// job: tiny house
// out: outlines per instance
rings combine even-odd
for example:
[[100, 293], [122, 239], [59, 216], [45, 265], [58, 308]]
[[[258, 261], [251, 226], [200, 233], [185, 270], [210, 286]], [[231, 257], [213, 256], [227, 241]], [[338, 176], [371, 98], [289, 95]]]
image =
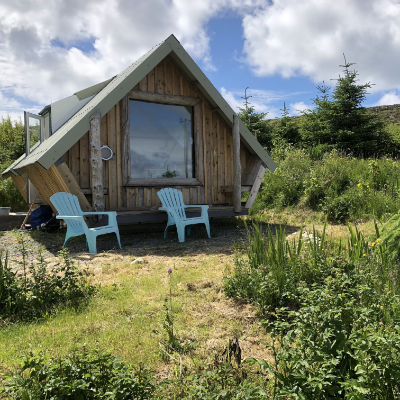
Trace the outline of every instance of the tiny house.
[[[26, 153], [6, 170], [2, 174], [11, 177], [28, 203], [51, 204], [49, 199], [54, 193], [62, 191], [77, 195], [83, 211], [117, 210], [119, 223], [130, 223], [166, 220], [166, 214], [157, 210], [161, 205], [156, 192], [165, 187], [173, 187], [181, 190], [186, 204], [209, 204], [209, 217], [246, 215], [253, 203], [267, 168], [273, 171], [277, 166], [173, 35], [172, 35], [115, 77], [47, 106], [37, 115], [25, 113]], [[241, 203], [242, 193], [248, 191], [249, 195], [246, 202]]]

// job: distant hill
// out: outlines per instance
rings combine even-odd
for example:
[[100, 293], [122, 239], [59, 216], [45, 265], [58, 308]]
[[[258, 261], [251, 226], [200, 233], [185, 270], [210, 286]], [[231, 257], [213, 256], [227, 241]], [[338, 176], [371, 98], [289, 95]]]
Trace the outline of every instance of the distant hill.
[[[381, 106], [367, 107], [367, 110], [372, 114], [378, 115], [379, 120], [389, 123], [396, 124], [400, 124], [400, 104], [393, 105], [385, 105]], [[274, 124], [279, 118], [273, 119], [266, 119], [267, 122]], [[301, 116], [290, 117], [295, 119], [303, 117]]]
[[397, 104], [393, 105], [387, 105], [371, 107], [368, 108], [368, 111], [372, 114], [378, 115], [379, 119], [380, 120], [389, 123], [400, 124], [400, 104]]

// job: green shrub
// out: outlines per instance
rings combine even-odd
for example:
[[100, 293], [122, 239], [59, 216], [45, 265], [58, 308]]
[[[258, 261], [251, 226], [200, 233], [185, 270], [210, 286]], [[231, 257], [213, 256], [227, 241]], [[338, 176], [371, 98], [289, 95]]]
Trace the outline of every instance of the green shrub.
[[313, 160], [313, 155], [306, 151], [283, 146], [277, 147], [274, 151], [281, 159], [278, 169], [273, 173], [267, 172], [255, 204], [251, 210], [251, 215], [255, 215], [261, 210], [269, 207], [279, 209], [287, 207], [305, 207], [314, 211], [326, 213], [330, 222], [335, 223], [355, 222], [361, 219], [375, 215], [379, 218], [386, 213], [396, 213], [400, 207], [400, 169], [397, 161], [386, 157], [379, 159], [359, 159], [352, 157], [346, 157], [334, 150], [329, 153], [325, 153], [322, 159]]
[[[7, 118], [1, 117], [0, 122], [0, 172], [2, 172], [25, 152], [25, 141], [24, 126], [21, 119], [13, 122], [8, 114]], [[0, 174], [0, 206], [11, 206], [13, 211], [26, 211], [27, 207], [26, 203], [13, 181], [9, 178], [5, 180]]]
[[224, 293], [231, 298], [246, 300], [255, 304], [261, 314], [267, 314], [276, 307], [287, 306], [295, 308], [299, 306], [297, 291], [299, 283], [304, 281], [310, 284], [318, 282], [329, 274], [329, 262], [327, 255], [325, 236], [326, 223], [320, 238], [317, 233], [303, 235], [301, 230], [297, 241], [288, 242], [284, 231], [275, 232], [274, 236], [269, 226], [267, 237], [257, 225], [252, 231], [248, 230], [249, 243], [247, 253], [247, 259], [239, 258], [235, 260], [235, 267], [233, 273], [224, 277]]
[[58, 357], [54, 358], [44, 353], [30, 354], [23, 356], [21, 368], [17, 372], [7, 374], [0, 389], [9, 399], [58, 399], [80, 399], [84, 400], [97, 399], [117, 400], [150, 399], [155, 388], [152, 382], [153, 378], [152, 373], [141, 365], [135, 369], [130, 365], [122, 362], [120, 358], [98, 350], [89, 351], [85, 348], [81, 351], [77, 351], [64, 358]]
[[308, 286], [304, 284], [299, 290], [300, 301], [303, 306], [299, 311], [289, 311], [285, 309], [277, 309], [275, 313], [275, 322], [265, 321], [273, 340], [271, 347], [273, 351], [274, 363], [260, 362], [261, 366], [268, 369], [273, 375], [275, 387], [273, 399], [335, 399], [339, 398], [360, 399], [398, 399], [398, 383], [400, 379], [400, 327], [396, 319], [399, 315], [399, 297], [387, 288], [380, 290], [382, 282], [374, 272], [360, 266], [338, 259], [322, 286]]
[[41, 251], [39, 253], [36, 264], [32, 263], [27, 269], [25, 259], [23, 263], [24, 271], [20, 277], [11, 269], [7, 256], [3, 259], [0, 253], [0, 321], [31, 320], [52, 312], [60, 305], [77, 307], [82, 301], [97, 293], [97, 287], [89, 284], [87, 280], [88, 273], [86, 269], [82, 270], [75, 266], [66, 249], [59, 252], [63, 261], [55, 265], [50, 271]]
[[302, 150], [292, 150], [286, 147], [282, 149], [282, 157], [286, 157], [279, 163], [279, 168], [273, 173], [267, 171], [263, 181], [263, 185], [259, 195], [257, 202], [251, 211], [253, 214], [265, 207], [274, 207], [281, 208], [297, 204], [304, 193], [304, 184], [309, 179], [310, 171], [310, 161], [306, 153]]
[[253, 379], [248, 379], [245, 369], [233, 367], [230, 363], [221, 363], [215, 362], [214, 365], [209, 365], [204, 369], [199, 370], [197, 373], [171, 381], [167, 388], [158, 392], [156, 398], [161, 399], [172, 398], [176, 399], [189, 400], [257, 400], [266, 399], [267, 394], [264, 388], [264, 381], [257, 382]]

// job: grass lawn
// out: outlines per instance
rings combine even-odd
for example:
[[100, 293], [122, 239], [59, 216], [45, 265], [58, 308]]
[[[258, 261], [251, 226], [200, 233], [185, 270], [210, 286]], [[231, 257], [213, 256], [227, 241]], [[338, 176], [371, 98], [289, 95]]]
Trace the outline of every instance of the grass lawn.
[[[46, 349], [53, 355], [64, 355], [86, 343], [88, 347], [97, 346], [135, 364], [142, 362], [155, 370], [160, 378], [170, 376], [178, 362], [189, 368], [211, 361], [217, 353], [222, 352], [229, 339], [239, 334], [243, 357], [270, 358], [265, 345], [267, 337], [258, 323], [254, 310], [250, 305], [239, 305], [226, 299], [221, 289], [225, 270], [233, 267], [235, 249], [243, 248], [243, 243], [234, 240], [239, 237], [244, 240], [243, 228], [229, 227], [225, 230], [214, 229], [215, 237], [210, 240], [195, 235], [181, 245], [174, 236], [164, 241], [161, 234], [147, 235], [135, 234], [132, 240], [133, 246], [125, 244], [122, 250], [109, 250], [92, 257], [85, 252], [70, 252], [73, 259], [82, 266], [87, 266], [90, 272], [90, 281], [102, 285], [99, 293], [87, 306], [77, 311], [69, 310], [60, 311], [56, 316], [33, 323], [16, 324], [0, 328], [0, 374], [19, 364], [19, 356], [29, 350]], [[174, 313], [176, 317], [176, 327], [179, 337], [187, 343], [191, 343], [192, 351], [178, 360], [162, 361], [160, 353], [160, 335], [152, 332], [157, 329], [163, 335], [162, 323], [165, 318], [164, 304], [169, 292], [170, 278], [172, 287]], [[25, 233], [32, 248], [38, 240], [43, 244], [48, 238], [42, 235]], [[0, 238], [10, 240], [13, 234], [8, 232]], [[143, 263], [130, 264], [139, 257], [143, 259]], [[128, 242], [130, 237], [123, 236], [123, 241]], [[237, 229], [241, 229], [241, 234], [237, 236]], [[48, 259], [55, 262], [50, 253]], [[168, 269], [172, 269], [172, 274], [168, 275]]]

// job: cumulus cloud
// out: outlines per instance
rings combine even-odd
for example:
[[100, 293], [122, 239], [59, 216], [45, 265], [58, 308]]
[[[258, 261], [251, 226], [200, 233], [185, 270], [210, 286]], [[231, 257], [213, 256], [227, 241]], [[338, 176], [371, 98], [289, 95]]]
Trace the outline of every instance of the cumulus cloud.
[[261, 4], [262, 0], [203, 0], [199, 2], [189, 2], [185, 0], [149, 0], [132, 3], [128, 0], [87, 0], [83, 2], [76, 0], [50, 2], [41, 0], [0, 1], [0, 90], [8, 96], [20, 98], [32, 103], [44, 105], [58, 100], [79, 90], [107, 79], [118, 73], [150, 49], [173, 33], [187, 50], [200, 64], [205, 70], [215, 70], [210, 51], [210, 40], [205, 25], [213, 17], [222, 13], [226, 10], [233, 10], [242, 14]]
[[294, 116], [302, 115], [301, 114], [301, 112], [313, 108], [311, 105], [308, 105], [303, 102], [297, 102], [293, 104], [290, 104], [289, 109], [290, 114]]
[[355, 68], [360, 71], [361, 82], [370, 82], [376, 84], [370, 91], [390, 90], [394, 87], [400, 88], [400, 76], [397, 71], [400, 61], [400, 4], [398, 0], [355, 0], [351, 1], [311, 0], [300, 1], [284, 0], [275, 0], [255, 12], [244, 15], [243, 24], [245, 43], [244, 49], [247, 61], [257, 75], [264, 76], [279, 74], [284, 77], [306, 76], [317, 82], [337, 77], [341, 71], [338, 65], [344, 63], [343, 54], [344, 52], [348, 61], [357, 63]]
[[[265, 117], [269, 119], [275, 118], [280, 116], [280, 111], [276, 108], [268, 104], [272, 102], [274, 99], [281, 98], [281, 95], [266, 91], [262, 90], [247, 90], [247, 95], [252, 97], [248, 98], [249, 106], [254, 107], [254, 110], [259, 113], [267, 113], [269, 114]], [[239, 112], [239, 108], [244, 108], [243, 92], [229, 91], [223, 87], [219, 90], [221, 94], [235, 112]]]
[[377, 106], [386, 105], [400, 104], [400, 96], [393, 90], [388, 93], [384, 94], [380, 99], [375, 105]]

